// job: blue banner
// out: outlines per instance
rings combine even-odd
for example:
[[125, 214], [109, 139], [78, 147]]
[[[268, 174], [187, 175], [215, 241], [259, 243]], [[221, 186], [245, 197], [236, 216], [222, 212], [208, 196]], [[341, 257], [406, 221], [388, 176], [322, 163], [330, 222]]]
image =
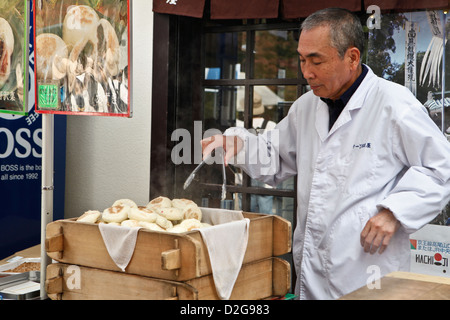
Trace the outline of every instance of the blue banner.
[[[33, 33], [32, 26], [30, 26], [29, 84], [28, 93], [31, 106], [28, 115], [0, 114], [0, 197], [1, 201], [0, 212], [0, 260], [16, 252], [40, 243], [41, 215], [42, 128], [42, 115], [35, 113], [34, 100], [34, 66]], [[54, 219], [61, 219], [64, 215], [65, 154], [66, 126], [66, 116], [57, 116], [54, 121], [55, 125], [54, 175]]]

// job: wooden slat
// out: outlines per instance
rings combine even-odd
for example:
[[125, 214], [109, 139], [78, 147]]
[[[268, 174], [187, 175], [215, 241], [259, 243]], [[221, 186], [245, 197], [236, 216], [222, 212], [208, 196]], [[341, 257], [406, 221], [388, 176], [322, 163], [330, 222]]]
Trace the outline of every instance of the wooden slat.
[[[283, 260], [278, 258], [269, 258], [249, 263], [242, 266], [229, 300], [250, 300], [261, 299], [275, 295], [284, 295], [290, 290], [290, 264]], [[198, 300], [215, 300], [219, 299], [216, 290], [214, 282], [213, 275], [210, 275], [190, 280], [185, 282], [198, 290]]]
[[46, 292], [49, 294], [58, 294], [63, 292], [63, 278], [61, 277], [55, 277], [57, 278], [53, 278], [46, 280], [46, 286], [45, 284]]
[[69, 265], [65, 264], [51, 264], [48, 269], [58, 268], [62, 268], [63, 272], [63, 293], [60, 299], [67, 300], [128, 300], [169, 299], [178, 299], [177, 294], [181, 293], [183, 298], [192, 299], [196, 299], [196, 291], [183, 283], [157, 279], [124, 273], [85, 267], [80, 267], [80, 288], [68, 288], [67, 283], [71, 281], [70, 277], [73, 277], [73, 273], [67, 271]]
[[273, 290], [272, 295], [277, 296], [284, 296], [289, 290], [291, 285], [291, 281], [290, 264], [286, 261], [282, 259], [273, 259], [273, 269], [272, 274]]
[[278, 216], [274, 216], [273, 227], [273, 232], [274, 236], [273, 241], [273, 255], [278, 256], [282, 255], [291, 251], [292, 243], [292, 236], [291, 223], [284, 219]]

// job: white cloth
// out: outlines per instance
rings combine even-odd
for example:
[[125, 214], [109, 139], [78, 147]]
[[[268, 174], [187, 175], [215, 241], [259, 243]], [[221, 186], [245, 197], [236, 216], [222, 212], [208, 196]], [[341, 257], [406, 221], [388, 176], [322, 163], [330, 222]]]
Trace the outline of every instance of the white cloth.
[[[368, 73], [342, 112], [332, 128], [328, 130], [328, 106], [311, 92], [302, 95], [292, 106], [288, 114], [275, 129], [257, 136], [251, 134], [242, 128], [231, 128], [225, 131], [224, 135], [237, 135], [245, 141], [245, 146], [236, 159], [237, 164], [253, 178], [275, 185], [297, 173], [297, 223], [293, 239], [293, 257], [297, 275], [296, 294], [302, 299], [334, 299], [366, 285], [367, 279], [372, 276], [369, 266], [378, 266], [381, 276], [392, 271], [409, 270], [410, 258], [409, 234], [419, 229], [433, 219], [450, 199], [450, 144], [430, 118], [422, 104], [404, 87], [376, 76], [369, 67]], [[360, 234], [369, 218], [377, 214], [382, 207], [389, 208], [402, 225], [392, 238], [388, 247], [381, 255], [365, 253], [360, 244]], [[254, 161], [267, 153], [274, 160], [269, 163], [245, 163], [246, 159]]]
[[100, 223], [98, 226], [103, 239], [105, 245], [110, 256], [117, 266], [124, 272], [129, 263], [133, 255], [136, 243], [138, 232], [141, 227], [128, 227], [105, 224], [106, 223]]
[[213, 227], [204, 228], [198, 229], [202, 236], [207, 248], [210, 260], [215, 287], [218, 295], [220, 299], [225, 300], [229, 299], [240, 271], [248, 243], [249, 219], [244, 218], [241, 211], [237, 211], [218, 209], [201, 208], [204, 222], [213, 224]]

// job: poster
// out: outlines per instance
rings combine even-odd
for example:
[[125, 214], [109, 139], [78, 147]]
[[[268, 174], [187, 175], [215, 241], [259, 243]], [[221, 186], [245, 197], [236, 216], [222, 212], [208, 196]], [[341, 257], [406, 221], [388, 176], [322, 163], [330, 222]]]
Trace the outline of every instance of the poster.
[[448, 226], [442, 226], [429, 224], [418, 231], [410, 235], [411, 251], [411, 272], [432, 275], [447, 277], [450, 277], [449, 259], [450, 259], [450, 231]]
[[[33, 38], [29, 37], [30, 41], [28, 53], [29, 58], [24, 69], [30, 79], [28, 88], [24, 91], [28, 97], [29, 109], [27, 114], [20, 114], [0, 113], [0, 197], [2, 204], [0, 211], [0, 260], [16, 252], [40, 243], [41, 227], [41, 192], [42, 150], [42, 115], [35, 112], [34, 99], [34, 69], [34, 53]], [[65, 169], [66, 121], [66, 117], [56, 117], [54, 121], [55, 142], [54, 159], [54, 219], [62, 219], [64, 215]], [[33, 34], [31, 24], [29, 34]], [[29, 6], [30, 11], [33, 6]]]
[[[368, 51], [364, 62], [371, 67], [374, 73], [391, 81], [404, 85], [410, 89], [416, 97], [427, 109], [432, 119], [441, 130], [450, 140], [450, 99], [446, 96], [442, 97], [442, 85], [444, 79], [446, 84], [450, 85], [450, 67], [447, 47], [450, 43], [443, 36], [448, 34], [450, 30], [448, 19], [441, 10], [424, 11], [383, 14], [381, 18], [381, 25], [379, 29], [375, 28], [369, 31], [368, 40]], [[442, 78], [442, 54], [446, 54], [447, 60], [445, 67], [445, 79]], [[448, 89], [444, 87], [444, 95], [448, 94]], [[442, 101], [444, 101], [444, 115], [442, 111]]]
[[36, 1], [34, 18], [36, 26], [35, 31], [36, 61], [35, 65], [36, 107], [38, 113], [97, 115], [131, 117], [131, 90], [130, 75], [131, 69], [130, 34], [130, 0], [53, 0], [51, 1]]
[[21, 114], [25, 115], [28, 111], [27, 94], [23, 93], [27, 92], [28, 84], [27, 67], [28, 55], [28, 35], [29, 17], [28, 0], [10, 0], [6, 1], [0, 1], [0, 113], [17, 114]]

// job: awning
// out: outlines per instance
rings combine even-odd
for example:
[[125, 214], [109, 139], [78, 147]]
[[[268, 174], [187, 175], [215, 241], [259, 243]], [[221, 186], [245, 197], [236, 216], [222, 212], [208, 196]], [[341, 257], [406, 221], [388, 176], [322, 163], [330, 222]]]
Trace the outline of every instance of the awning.
[[398, 0], [365, 0], [366, 6], [367, 7], [370, 5], [375, 5], [379, 6], [381, 10], [405, 10], [426, 9], [439, 9], [448, 8], [449, 4], [448, 0]]
[[153, 0], [153, 11], [159, 13], [179, 15], [193, 17], [198, 18], [202, 18], [203, 16], [205, 4], [205, 0]]
[[361, 0], [282, 0], [282, 17], [287, 18], [299, 18], [306, 17], [312, 13], [318, 10], [330, 7], [338, 7], [342, 8], [347, 9], [354, 12], [361, 10]]
[[279, 0], [270, 0], [266, 1], [256, 0], [210, 0], [211, 4], [211, 8], [210, 13], [211, 19], [245, 19], [268, 18], [277, 18], [279, 14]]
[[268, 18], [276, 18], [278, 17], [292, 19], [305, 17], [318, 10], [329, 7], [338, 7], [345, 8], [353, 12], [364, 11], [370, 5], [376, 5], [380, 7], [381, 11], [391, 10], [443, 9], [449, 7], [449, 0], [363, 0], [365, 1], [358, 0], [153, 0], [153, 12], [186, 16], [198, 18], [202, 18], [204, 14], [206, 3], [208, 1], [210, 9], [210, 19], [245, 19]]

